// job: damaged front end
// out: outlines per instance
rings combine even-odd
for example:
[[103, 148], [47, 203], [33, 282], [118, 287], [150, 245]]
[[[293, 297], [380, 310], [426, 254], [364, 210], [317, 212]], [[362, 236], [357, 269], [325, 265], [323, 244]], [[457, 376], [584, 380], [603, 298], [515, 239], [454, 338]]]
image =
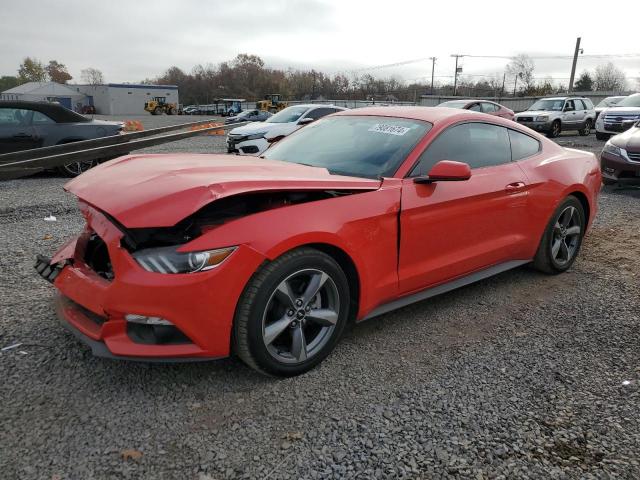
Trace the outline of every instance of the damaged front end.
[[[57, 311], [64, 324], [93, 349], [94, 355], [150, 361], [173, 359], [208, 359], [229, 356], [231, 329], [237, 301], [248, 280], [267, 259], [265, 255], [243, 242], [226, 242], [217, 238], [216, 229], [235, 221], [263, 213], [363, 192], [367, 190], [313, 190], [251, 192], [225, 197], [205, 205], [173, 226], [132, 228], [124, 226], [117, 219], [82, 200], [79, 205], [86, 220], [85, 230], [67, 243], [50, 259], [39, 255], [36, 265], [37, 272], [55, 285], [59, 292]], [[207, 248], [192, 248], [195, 239]]]

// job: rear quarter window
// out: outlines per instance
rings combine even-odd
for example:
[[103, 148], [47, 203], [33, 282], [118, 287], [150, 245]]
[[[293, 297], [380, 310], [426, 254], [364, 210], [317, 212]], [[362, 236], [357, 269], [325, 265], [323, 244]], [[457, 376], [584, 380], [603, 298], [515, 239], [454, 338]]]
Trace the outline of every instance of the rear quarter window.
[[511, 145], [512, 159], [514, 161], [520, 160], [536, 154], [540, 151], [541, 147], [539, 141], [529, 136], [514, 130], [509, 130], [509, 137]]

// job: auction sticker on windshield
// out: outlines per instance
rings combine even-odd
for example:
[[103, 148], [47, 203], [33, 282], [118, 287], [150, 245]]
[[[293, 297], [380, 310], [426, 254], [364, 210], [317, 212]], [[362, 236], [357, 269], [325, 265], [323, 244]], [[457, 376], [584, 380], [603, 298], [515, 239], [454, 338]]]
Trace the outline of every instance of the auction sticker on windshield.
[[406, 134], [411, 128], [396, 125], [382, 124], [376, 124], [369, 128], [368, 131], [388, 134], [401, 136]]

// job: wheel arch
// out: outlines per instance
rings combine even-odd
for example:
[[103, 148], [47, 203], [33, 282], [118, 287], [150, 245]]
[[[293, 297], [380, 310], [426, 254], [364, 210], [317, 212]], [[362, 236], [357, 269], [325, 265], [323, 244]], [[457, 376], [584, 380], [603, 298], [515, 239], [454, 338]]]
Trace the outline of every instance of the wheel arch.
[[567, 196], [572, 196], [576, 197], [581, 204], [583, 208], [585, 215], [585, 221], [586, 225], [589, 225], [591, 217], [591, 207], [587, 195], [581, 191], [575, 190], [567, 194]]

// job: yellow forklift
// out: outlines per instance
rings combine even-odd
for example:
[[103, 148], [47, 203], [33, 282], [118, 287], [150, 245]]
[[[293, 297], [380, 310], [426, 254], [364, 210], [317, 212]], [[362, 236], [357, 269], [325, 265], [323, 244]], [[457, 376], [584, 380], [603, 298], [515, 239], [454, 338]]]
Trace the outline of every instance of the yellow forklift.
[[276, 113], [282, 110], [288, 106], [288, 102], [281, 101], [281, 94], [267, 94], [264, 100], [256, 101], [256, 108], [262, 111], [270, 111], [268, 112]]
[[160, 115], [164, 113], [168, 115], [173, 115], [178, 113], [177, 105], [174, 103], [166, 103], [166, 97], [154, 97], [153, 99], [145, 103], [144, 110], [149, 112], [153, 115]]

